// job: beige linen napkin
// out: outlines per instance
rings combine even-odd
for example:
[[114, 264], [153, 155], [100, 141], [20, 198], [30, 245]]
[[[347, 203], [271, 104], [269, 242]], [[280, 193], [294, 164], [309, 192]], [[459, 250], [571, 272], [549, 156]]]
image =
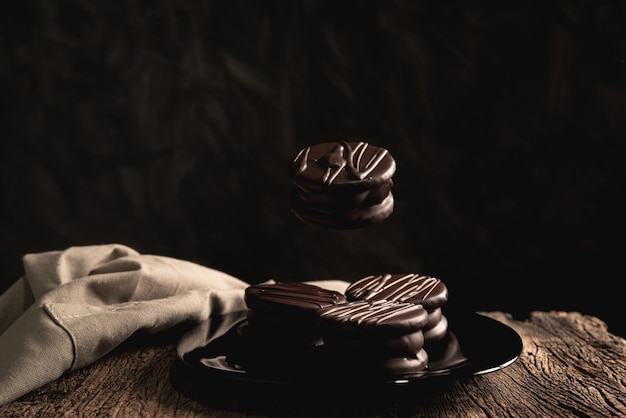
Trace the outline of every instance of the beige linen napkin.
[[65, 250], [24, 255], [24, 275], [0, 297], [0, 405], [7, 403], [59, 377], [64, 373], [94, 362], [139, 330], [155, 333], [185, 321], [201, 321], [214, 314], [220, 314], [245, 309], [243, 294], [248, 284], [225, 273], [186, 261], [161, 256], [143, 255], [122, 244], [71, 247]]

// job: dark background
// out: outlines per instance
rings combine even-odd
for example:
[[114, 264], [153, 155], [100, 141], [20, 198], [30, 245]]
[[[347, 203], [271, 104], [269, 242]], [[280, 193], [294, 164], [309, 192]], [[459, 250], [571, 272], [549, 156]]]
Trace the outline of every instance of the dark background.
[[[0, 14], [0, 154], [2, 210], [0, 218], [1, 291], [22, 275], [21, 257], [26, 253], [61, 249], [75, 245], [121, 242], [140, 251], [186, 259], [219, 269], [252, 283], [265, 280], [353, 279], [382, 272], [417, 272], [441, 277], [450, 289], [450, 303], [476, 310], [504, 310], [521, 317], [531, 310], [575, 310], [603, 318], [615, 334], [626, 335], [623, 317], [624, 195], [626, 144], [626, 15], [624, 1], [535, 1], [515, 2], [337, 1], [311, 0], [296, 2], [237, 0], [191, 1], [38, 1], [4, 2]], [[388, 149], [397, 161], [394, 214], [382, 225], [351, 231], [332, 231], [301, 224], [289, 211], [287, 164], [300, 148], [313, 143], [357, 138]]]

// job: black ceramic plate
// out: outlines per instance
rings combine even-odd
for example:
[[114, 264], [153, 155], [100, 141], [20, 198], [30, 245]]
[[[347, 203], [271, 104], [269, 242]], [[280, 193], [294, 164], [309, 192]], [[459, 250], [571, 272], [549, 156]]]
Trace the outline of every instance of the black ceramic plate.
[[[458, 379], [497, 371], [513, 363], [522, 352], [522, 340], [514, 330], [498, 321], [476, 313], [447, 313], [451, 341], [444, 352], [434, 358], [429, 352], [429, 368], [417, 374], [386, 377], [369, 375], [357, 376], [353, 374], [343, 377], [337, 368], [329, 369], [329, 362], [323, 345], [296, 352], [290, 350], [277, 355], [260, 347], [252, 348], [243, 343], [237, 331], [238, 325], [245, 321], [245, 310], [226, 315], [215, 317], [198, 325], [183, 336], [177, 347], [177, 354], [183, 365], [206, 378], [262, 384], [309, 384], [325, 379], [330, 375], [340, 380], [344, 378], [351, 381], [365, 383], [369, 381], [389, 385], [403, 385], [441, 379]], [[250, 357], [255, 357], [251, 364]]]

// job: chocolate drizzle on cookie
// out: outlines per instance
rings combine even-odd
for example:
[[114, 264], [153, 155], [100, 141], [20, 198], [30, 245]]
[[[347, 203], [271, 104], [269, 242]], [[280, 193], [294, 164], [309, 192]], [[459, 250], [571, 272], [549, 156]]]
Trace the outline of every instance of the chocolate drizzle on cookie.
[[447, 288], [441, 280], [430, 276], [415, 274], [398, 275], [386, 274], [381, 275], [373, 275], [365, 277], [351, 284], [346, 292], [349, 299], [354, 300], [388, 300], [423, 304], [427, 308], [433, 308], [441, 306], [447, 299], [448, 295]]
[[290, 163], [288, 169], [295, 188], [291, 195], [291, 208], [295, 215], [303, 221], [314, 225], [341, 229], [362, 227], [379, 223], [388, 218], [393, 211], [393, 176], [397, 167], [395, 161], [386, 149], [374, 146], [364, 142], [352, 142], [341, 141], [316, 144], [302, 149]]
[[317, 159], [310, 159], [311, 147], [308, 147], [300, 151], [294, 161], [298, 164], [298, 168], [295, 172], [296, 175], [306, 171], [309, 161], [318, 163], [324, 170], [320, 180], [324, 185], [328, 185], [332, 184], [342, 171], [346, 168], [347, 175], [356, 180], [362, 180], [370, 175], [370, 174], [381, 162], [388, 153], [387, 149], [378, 148], [363, 167], [361, 167], [363, 157], [367, 149], [370, 145], [364, 142], [358, 142], [353, 149], [349, 143], [345, 141], [340, 141], [327, 153]]
[[358, 327], [362, 328], [387, 325], [401, 329], [408, 328], [419, 331], [426, 321], [427, 313], [421, 306], [408, 303], [395, 303], [387, 301], [365, 302], [367, 301], [355, 301], [357, 302], [339, 304], [326, 308], [319, 314], [320, 318], [328, 317], [341, 324], [351, 323], [358, 324]]

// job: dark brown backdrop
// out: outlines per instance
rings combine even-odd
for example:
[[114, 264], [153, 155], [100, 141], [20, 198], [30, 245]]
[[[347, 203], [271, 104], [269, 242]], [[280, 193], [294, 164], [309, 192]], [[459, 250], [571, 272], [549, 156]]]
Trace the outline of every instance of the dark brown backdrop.
[[[27, 1], [4, 3], [0, 17], [0, 153], [2, 209], [0, 220], [2, 291], [22, 274], [21, 255], [77, 245], [119, 242], [143, 252], [179, 257], [224, 270], [247, 281], [334, 278], [352, 279], [379, 272], [421, 272], [442, 277], [451, 289], [451, 302], [473, 309], [500, 309], [521, 315], [531, 309], [572, 309], [603, 317], [616, 333], [626, 334], [617, 285], [623, 280], [626, 111], [626, 13], [620, 1], [471, 2], [351, 1], [310, 0], [299, 2], [236, 0], [192, 1]], [[315, 142], [358, 138], [388, 148], [397, 161], [395, 214], [383, 225], [356, 231], [328, 231], [301, 224], [288, 212], [286, 163], [301, 147]]]

